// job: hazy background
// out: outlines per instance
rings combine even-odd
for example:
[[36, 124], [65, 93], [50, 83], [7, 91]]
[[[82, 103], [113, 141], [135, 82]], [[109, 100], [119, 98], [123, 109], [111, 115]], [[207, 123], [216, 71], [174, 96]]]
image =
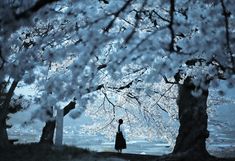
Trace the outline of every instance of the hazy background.
[[[235, 157], [235, 124], [234, 120], [235, 110], [234, 104], [229, 104], [225, 105], [221, 105], [213, 107], [214, 111], [213, 118], [209, 118], [208, 128], [210, 132], [210, 136], [207, 142], [207, 147], [210, 152], [215, 155], [220, 156], [231, 156]], [[111, 140], [101, 135], [90, 135], [84, 134], [81, 130], [81, 125], [90, 124], [91, 120], [87, 116], [81, 115], [81, 118], [73, 119], [68, 116], [65, 116], [64, 121], [63, 144], [72, 145], [79, 147], [86, 148], [97, 151], [114, 151], [114, 141], [115, 135], [114, 133]], [[9, 122], [15, 125], [10, 129], [8, 129], [9, 137], [19, 139], [19, 143], [39, 142], [39, 141], [44, 123], [36, 119], [33, 124], [27, 125], [22, 124], [25, 120], [29, 119], [26, 113], [22, 112], [13, 115]], [[128, 153], [148, 154], [159, 155], [170, 153], [172, 151], [172, 147], [164, 140], [156, 139], [156, 141], [147, 142], [147, 138], [142, 137], [136, 138], [127, 138], [127, 149], [123, 152]], [[235, 99], [235, 89], [226, 89], [226, 96]], [[222, 121], [224, 126], [219, 126]], [[225, 89], [223, 85], [219, 87]], [[33, 92], [28, 91], [29, 95]], [[24, 92], [24, 90], [20, 90], [20, 92]]]

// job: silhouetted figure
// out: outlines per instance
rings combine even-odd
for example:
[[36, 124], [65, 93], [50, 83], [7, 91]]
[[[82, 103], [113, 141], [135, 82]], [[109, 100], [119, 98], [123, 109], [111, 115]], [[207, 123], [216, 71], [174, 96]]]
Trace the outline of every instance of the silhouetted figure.
[[122, 149], [126, 149], [126, 145], [125, 134], [123, 127], [122, 128], [123, 121], [124, 120], [120, 119], [119, 120], [118, 130], [116, 134], [115, 147], [116, 150], [121, 153], [122, 151]]

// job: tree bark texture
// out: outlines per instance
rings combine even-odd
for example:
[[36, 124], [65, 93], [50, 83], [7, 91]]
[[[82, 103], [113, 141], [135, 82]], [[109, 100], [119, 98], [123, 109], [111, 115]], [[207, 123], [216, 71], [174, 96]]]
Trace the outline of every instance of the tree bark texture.
[[[40, 143], [51, 144], [55, 143], [53, 142], [54, 134], [56, 123], [56, 121], [54, 120], [48, 120], [43, 128], [42, 133], [40, 140]], [[68, 114], [71, 110], [75, 108], [76, 103], [73, 101], [72, 100], [69, 104], [64, 107], [64, 116]]]
[[14, 95], [14, 91], [17, 86], [18, 82], [19, 81], [14, 80], [11, 85], [9, 90], [6, 94], [2, 88], [1, 91], [0, 97], [1, 95], [0, 102], [0, 148], [5, 148], [5, 147], [10, 145], [8, 138], [6, 121], [8, 113], [9, 113], [9, 105], [13, 95]]
[[55, 127], [56, 123], [55, 120], [50, 120], [49, 122], [48, 120], [43, 128], [42, 134], [40, 139], [40, 143], [51, 144], [53, 144], [53, 140]]
[[[179, 86], [179, 91], [177, 101], [179, 116], [180, 125], [176, 142], [173, 152], [173, 154], [180, 154], [189, 155], [192, 157], [199, 157], [197, 156], [205, 157], [210, 155], [207, 151], [206, 146], [206, 140], [209, 136], [209, 132], [207, 129], [207, 123], [208, 119], [207, 112], [207, 107], [208, 89], [203, 89], [199, 87], [196, 87], [192, 82], [191, 78], [187, 77], [189, 78], [186, 78], [183, 84]], [[193, 92], [196, 88], [202, 90], [202, 94], [201, 95], [197, 97], [192, 95], [192, 90]]]
[[0, 150], [1, 148], [5, 148], [5, 147], [10, 145], [10, 143], [8, 139], [8, 136], [6, 128], [6, 120], [5, 119], [1, 119], [0, 122]]

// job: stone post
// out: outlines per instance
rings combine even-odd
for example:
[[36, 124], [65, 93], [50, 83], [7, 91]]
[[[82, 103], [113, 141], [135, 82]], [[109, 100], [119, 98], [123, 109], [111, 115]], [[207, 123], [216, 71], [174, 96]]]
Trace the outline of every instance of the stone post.
[[62, 146], [63, 140], [63, 124], [64, 110], [62, 109], [57, 109], [56, 122], [56, 129], [55, 144], [57, 146]]

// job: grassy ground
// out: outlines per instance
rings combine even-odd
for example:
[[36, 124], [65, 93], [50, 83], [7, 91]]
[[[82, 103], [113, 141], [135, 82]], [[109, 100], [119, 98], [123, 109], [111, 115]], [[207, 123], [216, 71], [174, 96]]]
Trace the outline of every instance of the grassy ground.
[[[8, 148], [0, 149], [0, 161], [186, 161], [189, 159], [176, 157], [174, 156], [172, 157], [166, 156], [140, 155], [138, 154], [122, 154], [110, 152], [95, 152], [84, 149], [81, 149], [76, 147], [66, 146], [61, 147], [63, 148], [58, 148], [58, 147], [39, 144], [18, 144], [12, 146]], [[210, 158], [212, 159], [208, 159], [208, 161], [235, 161], [235, 158]], [[197, 160], [200, 161], [202, 160]]]

